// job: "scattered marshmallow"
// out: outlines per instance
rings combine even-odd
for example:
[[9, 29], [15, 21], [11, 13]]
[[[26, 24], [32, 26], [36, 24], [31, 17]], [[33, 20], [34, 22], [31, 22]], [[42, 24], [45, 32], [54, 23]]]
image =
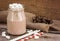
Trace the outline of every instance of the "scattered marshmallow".
[[5, 37], [7, 35], [3, 33], [2, 32], [2, 36]]
[[28, 30], [27, 32], [29, 33], [33, 31], [34, 30]]
[[39, 36], [34, 35], [34, 39], [39, 39]]
[[2, 31], [2, 36], [8, 39], [10, 39], [10, 36], [7, 36], [5, 30], [3, 33]]
[[26, 31], [29, 33], [31, 31]]
[[10, 39], [10, 36], [6, 36], [7, 39]]
[[32, 32], [34, 30], [29, 30]]
[[35, 39], [39, 39], [39, 36], [35, 36], [34, 40]]
[[3, 31], [5, 32], [1, 32], [5, 34], [7, 32]]
[[33, 33], [38, 36], [41, 34], [37, 33]]
[[6, 31], [2, 32], [2, 36], [5, 37], [6, 36], [6, 32], [4, 32]]

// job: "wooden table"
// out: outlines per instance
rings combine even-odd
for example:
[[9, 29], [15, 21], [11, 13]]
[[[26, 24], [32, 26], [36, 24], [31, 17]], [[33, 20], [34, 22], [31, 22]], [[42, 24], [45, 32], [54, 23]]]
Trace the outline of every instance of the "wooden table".
[[[37, 40], [33, 39], [27, 40], [30, 41], [60, 41], [60, 34], [55, 34], [49, 33], [45, 33], [44, 36], [46, 37], [41, 37]], [[1, 32], [4, 31], [5, 27], [6, 29], [6, 24], [0, 24], [0, 41], [10, 41], [5, 38], [1, 36]], [[3, 28], [4, 28], [4, 29], [3, 30]]]

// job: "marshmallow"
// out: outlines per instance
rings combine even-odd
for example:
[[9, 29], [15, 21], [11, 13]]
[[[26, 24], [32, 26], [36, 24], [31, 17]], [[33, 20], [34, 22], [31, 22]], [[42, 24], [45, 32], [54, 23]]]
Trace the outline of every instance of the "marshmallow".
[[5, 37], [7, 35], [3, 33], [2, 32], [2, 36]]
[[6, 36], [7, 39], [10, 39], [10, 36]]
[[33, 31], [34, 30], [28, 30], [27, 32], [29, 33]]
[[9, 4], [9, 8], [14, 11], [14, 10], [18, 10], [24, 7], [22, 5], [17, 3], [12, 3], [14, 4]]
[[34, 39], [39, 39], [39, 36], [34, 35]]
[[34, 30], [29, 30], [32, 31]]
[[7, 32], [3, 31], [5, 32], [1, 32], [5, 34]]
[[6, 31], [2, 32], [2, 36], [5, 37], [6, 36], [6, 32], [4, 32]]

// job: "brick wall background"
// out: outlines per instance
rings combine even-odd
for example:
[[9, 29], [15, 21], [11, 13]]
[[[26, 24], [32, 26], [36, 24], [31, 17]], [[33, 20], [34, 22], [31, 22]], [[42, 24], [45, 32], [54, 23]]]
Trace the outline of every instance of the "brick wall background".
[[0, 10], [7, 10], [8, 8], [8, 4], [15, 2], [20, 3], [24, 5], [25, 11], [34, 13], [34, 14], [43, 16], [47, 16], [47, 17], [52, 19], [56, 19], [60, 20], [60, 0], [0, 0]]

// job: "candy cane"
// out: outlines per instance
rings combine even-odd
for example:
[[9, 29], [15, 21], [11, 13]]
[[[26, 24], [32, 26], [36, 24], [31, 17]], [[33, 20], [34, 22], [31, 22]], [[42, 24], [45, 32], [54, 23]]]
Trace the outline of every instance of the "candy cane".
[[[26, 37], [23, 39], [17, 40], [20, 41], [26, 41], [33, 38], [36, 39], [38, 39], [40, 37], [45, 33], [41, 32], [40, 33], [36, 33], [27, 37]], [[38, 36], [38, 38], [35, 37]]]
[[36, 30], [34, 31], [29, 33], [22, 36], [20, 36], [9, 41], [16, 41], [25, 37], [32, 35], [32, 34], [40, 32], [40, 30]]

